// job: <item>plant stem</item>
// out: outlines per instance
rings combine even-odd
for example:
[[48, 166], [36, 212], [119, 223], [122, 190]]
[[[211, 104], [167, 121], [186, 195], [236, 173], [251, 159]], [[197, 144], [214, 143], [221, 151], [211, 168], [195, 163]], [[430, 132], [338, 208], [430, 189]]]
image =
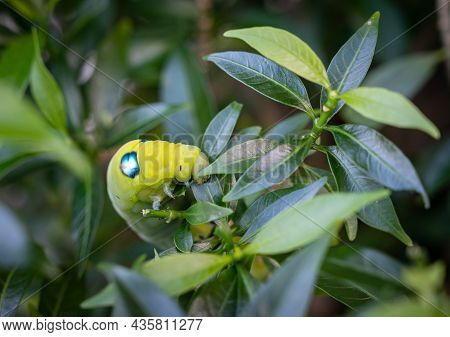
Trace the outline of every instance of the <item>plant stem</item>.
[[309, 146], [312, 146], [315, 142], [320, 136], [323, 130], [323, 127], [326, 125], [331, 114], [334, 110], [339, 100], [338, 94], [334, 91], [329, 91], [327, 100], [322, 108], [322, 112], [318, 118], [317, 118], [311, 131], [310, 138], [311, 140]]
[[177, 218], [184, 218], [184, 215], [182, 211], [169, 210], [159, 210], [147, 209], [143, 209], [141, 214], [145, 217], [155, 217], [165, 219], [169, 220], [167, 221], [169, 222]]

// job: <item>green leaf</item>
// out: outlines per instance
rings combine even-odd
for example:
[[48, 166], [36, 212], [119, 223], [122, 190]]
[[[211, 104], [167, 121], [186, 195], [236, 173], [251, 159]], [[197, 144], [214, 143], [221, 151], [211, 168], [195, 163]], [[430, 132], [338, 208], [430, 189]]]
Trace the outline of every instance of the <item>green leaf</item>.
[[65, 273], [56, 278], [45, 280], [46, 287], [42, 287], [39, 293], [39, 305], [38, 310], [40, 315], [50, 317], [75, 315], [73, 316], [82, 316], [87, 314], [80, 307], [82, 301], [86, 296], [87, 284], [87, 280], [79, 275], [77, 275], [76, 268], [72, 268]]
[[259, 137], [262, 129], [262, 127], [258, 126], [253, 126], [241, 130], [233, 136], [228, 144], [227, 148], [230, 148], [244, 142], [255, 139]]
[[105, 140], [105, 147], [111, 147], [123, 143], [130, 140], [139, 138], [145, 132], [154, 128], [163, 122], [166, 117], [180, 110], [182, 105], [171, 105], [163, 103], [155, 103], [153, 104], [143, 105], [134, 107], [122, 113], [117, 116], [108, 132], [108, 136]]
[[272, 150], [275, 145], [273, 141], [262, 139], [254, 139], [237, 145], [229, 149], [220, 156], [211, 164], [199, 173], [202, 176], [216, 174], [225, 174], [242, 173], [257, 159], [271, 150]]
[[117, 291], [116, 287], [114, 283], [110, 283], [100, 291], [96, 294], [85, 300], [80, 305], [82, 309], [93, 309], [105, 307], [112, 307], [116, 301]]
[[189, 135], [199, 136], [206, 128], [213, 117], [216, 111], [212, 102], [211, 95], [203, 74], [200, 70], [195, 58], [187, 48], [182, 47], [175, 50], [168, 60], [163, 70], [160, 85], [160, 97], [161, 101], [171, 104], [188, 104], [189, 108], [184, 109], [177, 112], [168, 117], [164, 123], [165, 131], [174, 138], [170, 140], [179, 142], [180, 134], [186, 136], [186, 142], [193, 144], [194, 140]]
[[329, 255], [325, 258], [317, 284], [317, 288], [349, 307], [353, 310], [358, 311], [365, 308], [366, 305], [372, 302], [383, 302], [388, 299], [401, 295], [407, 294], [410, 292], [402, 283], [400, 278], [404, 266], [392, 258], [376, 250], [365, 248], [354, 248], [350, 246], [341, 246], [339, 247], [330, 249]]
[[31, 35], [24, 35], [12, 40], [3, 51], [0, 58], [0, 79], [6, 84], [11, 86], [19, 92], [23, 93], [28, 83], [35, 55], [33, 40]]
[[179, 226], [174, 235], [174, 243], [176, 248], [180, 251], [184, 253], [190, 252], [193, 245], [193, 237], [189, 225], [184, 223]]
[[286, 179], [295, 171], [305, 158], [309, 150], [305, 143], [302, 144], [293, 149], [287, 144], [280, 145], [265, 155], [261, 157], [250, 166], [240, 177], [229, 193], [224, 196], [223, 201], [227, 202], [245, 197], [263, 190], [281, 182]]
[[193, 289], [205, 282], [233, 260], [230, 256], [199, 253], [190, 253], [186, 254], [182, 254], [165, 256], [158, 259], [151, 260], [143, 265], [141, 271], [144, 275], [154, 282], [171, 296], [176, 296]]
[[246, 230], [250, 225], [253, 220], [262, 212], [273, 203], [283, 196], [284, 196], [294, 191], [297, 187], [289, 188], [281, 189], [273, 191], [266, 193], [259, 197], [251, 203], [247, 209], [237, 221], [236, 224], [241, 230]]
[[223, 52], [208, 55], [205, 59], [214, 63], [229, 75], [263, 95], [278, 102], [304, 111], [308, 111], [312, 110], [306, 89], [301, 81], [295, 74], [273, 62], [259, 55], [245, 52]]
[[67, 128], [67, 122], [64, 98], [60, 89], [54, 78], [45, 65], [41, 57], [38, 37], [36, 32], [34, 29], [33, 34], [35, 57], [32, 68], [30, 80], [31, 92], [34, 99], [42, 112], [53, 127], [59, 130], [65, 131]]
[[309, 308], [309, 304], [313, 294], [315, 280], [318, 274], [320, 267], [322, 261], [330, 242], [330, 235], [326, 234], [310, 245], [304, 248], [288, 259], [269, 279], [267, 283], [260, 286], [252, 299], [243, 312], [243, 316], [254, 316], [265, 317], [269, 316], [284, 317], [292, 317], [305, 316]]
[[304, 41], [292, 34], [284, 30], [271, 27], [255, 27], [243, 29], [233, 30], [225, 32], [224, 36], [241, 39], [266, 57], [306, 79], [321, 85], [326, 88], [330, 88], [330, 83], [327, 76], [326, 71], [321, 61], [310, 47]]
[[237, 295], [236, 312], [236, 316], [242, 316], [243, 311], [256, 291], [258, 286], [258, 281], [244, 268], [239, 265], [236, 266], [237, 272]]
[[238, 281], [236, 269], [234, 267], [230, 267], [220, 273], [217, 278], [208, 283], [201, 289], [197, 298], [191, 306], [191, 310], [199, 310], [202, 314], [202, 316], [215, 317], [231, 317], [236, 315], [237, 307], [237, 301]]
[[243, 105], [236, 102], [232, 102], [218, 113], [212, 120], [208, 126], [203, 136], [201, 146], [202, 150], [211, 158], [215, 158], [222, 153], [231, 137], [234, 128], [239, 117], [242, 106]]
[[[369, 73], [363, 82], [363, 86], [370, 87], [382, 87], [399, 93], [409, 98], [413, 98], [423, 86], [431, 77], [436, 69], [437, 65], [444, 59], [444, 55], [442, 51], [436, 51], [432, 52], [410, 54], [393, 59], [377, 67]], [[346, 107], [341, 114], [345, 121], [355, 124], [363, 124], [378, 129], [381, 124], [366, 118], [358, 114], [348, 107]]]
[[367, 87], [382, 87], [399, 93], [411, 99], [427, 81], [436, 69], [437, 65], [445, 58], [441, 51], [433, 52], [425, 52], [405, 55], [384, 63], [370, 71], [363, 83]]
[[414, 104], [402, 95], [382, 88], [372, 87], [360, 87], [339, 95], [350, 107], [365, 117], [386, 124], [402, 128], [409, 128], [421, 130], [436, 138], [440, 138], [440, 133], [436, 126], [424, 115], [420, 111]]
[[0, 148], [0, 180], [7, 175], [16, 168], [21, 166], [24, 163], [32, 159], [33, 155], [25, 152], [25, 153], [21, 152], [11, 151], [5, 148]]
[[[372, 61], [378, 36], [378, 26], [380, 13], [376, 12], [371, 17], [340, 49], [333, 58], [328, 68], [327, 73], [331, 83], [331, 88], [335, 90], [339, 93], [343, 93], [359, 86], [366, 75]], [[321, 97], [321, 107], [324, 105], [328, 97], [326, 90], [322, 90]], [[341, 99], [338, 103], [331, 116], [338, 112], [344, 103]]]
[[[249, 227], [242, 238], [240, 242], [247, 243], [260, 231], [267, 222], [288, 207], [302, 200], [304, 201], [313, 198], [325, 184], [327, 178], [323, 178], [311, 184], [299, 189], [297, 189], [292, 192], [282, 196], [280, 195], [279, 199], [269, 205], [252, 219], [251, 220]], [[272, 193], [277, 194], [277, 190]]]
[[302, 167], [309, 176], [312, 181], [325, 177], [327, 180], [325, 186], [329, 192], [337, 192], [338, 190], [337, 184], [333, 175], [330, 171], [310, 166], [302, 163]]
[[2, 233], [0, 236], [0, 269], [11, 269], [15, 267], [23, 267], [31, 259], [31, 245], [29, 237], [26, 231], [25, 227], [12, 211], [1, 203], [0, 204], [0, 233]]
[[29, 102], [16, 92], [4, 86], [0, 86], [0, 100], [2, 103], [0, 106], [0, 142], [4, 145], [15, 149], [21, 152], [43, 154], [52, 159], [57, 160], [68, 168], [80, 178], [85, 179], [90, 176], [90, 163], [86, 157], [69, 138], [65, 138], [49, 126]]
[[103, 209], [104, 201], [104, 185], [102, 176], [97, 171], [88, 181], [76, 182], [74, 193], [72, 221], [72, 233], [76, 249], [76, 256], [80, 262], [79, 267], [79, 273], [83, 272], [90, 253]]
[[254, 239], [244, 250], [244, 254], [278, 254], [288, 252], [313, 242], [325, 233], [331, 233], [335, 231], [340, 222], [341, 222], [366, 205], [388, 196], [388, 191], [384, 190], [364, 193], [335, 193], [318, 196], [310, 200], [299, 202], [290, 206], [269, 221], [261, 230]]
[[332, 132], [337, 145], [358, 167], [377, 182], [393, 190], [410, 190], [418, 192], [422, 197], [425, 207], [429, 208], [429, 199], [425, 190], [413, 166], [409, 160], [398, 147], [378, 132], [366, 126], [347, 124], [339, 126], [327, 128]]
[[358, 219], [356, 215], [352, 215], [346, 220], [345, 224], [345, 228], [348, 238], [350, 241], [354, 241], [356, 237], [358, 228]]
[[187, 222], [192, 225], [196, 225], [205, 223], [220, 219], [229, 215], [233, 213], [233, 210], [219, 206], [209, 202], [197, 202], [184, 211], [183, 210], [183, 214]]
[[422, 155], [418, 163], [418, 170], [422, 178], [426, 189], [431, 196], [435, 195], [440, 191], [446, 188], [450, 179], [450, 162], [448, 154], [450, 151], [450, 137], [446, 137], [430, 148]]
[[198, 201], [204, 201], [215, 204], [220, 204], [223, 196], [223, 192], [222, 187], [219, 180], [216, 176], [212, 176], [207, 182], [202, 184], [192, 183], [191, 188], [195, 198]]
[[146, 278], [131, 270], [116, 266], [107, 272], [113, 275], [117, 291], [117, 297], [114, 312], [114, 316], [125, 317], [147, 316], [158, 317], [177, 317], [184, 316], [183, 312], [176, 302], [168, 296], [158, 287]]
[[5, 281], [3, 283], [2, 288], [0, 294], [0, 317], [13, 317], [18, 309], [21, 303], [22, 299], [30, 284], [32, 278], [30, 273], [23, 272], [16, 269], [12, 269], [8, 274]]
[[264, 134], [264, 138], [269, 139], [280, 141], [285, 141], [291, 137], [297, 137], [300, 135], [300, 131], [304, 129], [309, 123], [310, 119], [308, 115], [304, 113], [298, 113], [283, 120], [269, 130]]
[[[368, 176], [366, 172], [355, 163], [342, 151], [338, 148], [333, 146], [328, 148], [328, 160], [332, 171], [335, 177], [341, 191], [363, 192], [381, 189], [381, 185], [376, 182]], [[412, 241], [402, 228], [390, 198], [386, 197], [374, 203], [367, 205], [360, 210], [358, 216], [363, 222], [372, 227], [391, 234], [407, 245], [411, 245]]]

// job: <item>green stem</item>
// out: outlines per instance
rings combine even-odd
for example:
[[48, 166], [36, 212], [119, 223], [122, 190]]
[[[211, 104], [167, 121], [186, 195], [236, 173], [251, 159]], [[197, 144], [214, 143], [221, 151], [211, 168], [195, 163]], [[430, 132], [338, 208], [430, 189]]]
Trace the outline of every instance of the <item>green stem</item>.
[[329, 91], [327, 100], [322, 108], [322, 112], [318, 118], [317, 118], [311, 131], [310, 138], [309, 146], [312, 146], [315, 142], [320, 136], [323, 130], [323, 127], [325, 127], [331, 114], [334, 110], [339, 100], [338, 94], [334, 91]]
[[143, 209], [141, 214], [145, 217], [154, 217], [158, 218], [167, 219], [169, 223], [173, 219], [179, 218], [183, 218], [185, 217], [182, 211], [168, 210], [159, 210], [147, 209]]

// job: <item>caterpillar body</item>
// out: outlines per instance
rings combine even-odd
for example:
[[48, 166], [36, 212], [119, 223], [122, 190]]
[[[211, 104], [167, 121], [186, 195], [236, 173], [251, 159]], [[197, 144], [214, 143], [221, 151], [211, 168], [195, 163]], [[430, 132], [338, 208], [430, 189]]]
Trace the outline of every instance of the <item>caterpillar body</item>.
[[199, 182], [198, 172], [209, 164], [207, 156], [196, 146], [160, 141], [133, 140], [120, 147], [109, 162], [107, 173], [107, 190], [113, 206], [118, 213], [141, 238], [163, 247], [170, 243], [171, 237], [170, 233], [179, 225], [175, 222], [167, 224], [164, 219], [142, 218], [142, 210], [150, 208], [157, 209], [162, 202], [169, 197], [173, 197], [171, 192], [175, 182], [185, 183], [193, 179]]

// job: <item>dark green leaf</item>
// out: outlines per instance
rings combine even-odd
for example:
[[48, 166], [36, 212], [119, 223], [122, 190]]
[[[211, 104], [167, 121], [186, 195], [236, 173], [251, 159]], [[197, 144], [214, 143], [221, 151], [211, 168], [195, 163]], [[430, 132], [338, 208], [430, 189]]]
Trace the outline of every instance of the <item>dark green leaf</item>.
[[233, 213], [233, 210], [219, 206], [209, 202], [197, 202], [184, 211], [183, 214], [187, 222], [192, 225], [196, 225], [201, 224], [220, 219], [229, 215]]
[[421, 157], [418, 164], [418, 170], [423, 180], [426, 189], [431, 196], [434, 195], [447, 186], [450, 180], [450, 159], [448, 155], [450, 152], [450, 137], [447, 137], [427, 151]]
[[229, 75], [265, 96], [278, 102], [304, 111], [308, 111], [312, 110], [306, 89], [301, 81], [295, 74], [273, 62], [259, 55], [245, 52], [224, 52], [207, 55], [206, 60], [213, 62]]
[[[331, 88], [335, 90], [339, 93], [343, 93], [360, 85], [366, 75], [372, 61], [378, 36], [378, 25], [380, 13], [376, 12], [371, 17], [340, 49], [333, 58], [328, 68], [327, 73], [331, 83]], [[322, 90], [321, 97], [321, 107], [324, 105], [328, 97], [326, 90]], [[344, 104], [343, 100], [340, 100], [331, 115], [337, 113]]]
[[297, 186], [292, 188], [281, 189], [269, 192], [264, 194], [251, 203], [250, 205], [240, 218], [237, 221], [237, 226], [242, 230], [246, 230], [253, 220], [262, 212], [273, 203], [283, 196], [284, 196], [296, 190]]
[[0, 203], [0, 268], [8, 269], [11, 268], [24, 266], [30, 259], [31, 249], [29, 237], [23, 224], [10, 209]]
[[39, 294], [39, 306], [38, 310], [41, 315], [49, 317], [64, 316], [83, 316], [87, 313], [81, 309], [80, 304], [86, 296], [86, 279], [78, 275], [75, 268], [73, 268], [58, 276], [58, 278], [44, 281], [45, 287], [42, 288]]
[[25, 162], [32, 158], [32, 154], [12, 151], [4, 148], [0, 148], [0, 180], [10, 172]]
[[175, 317], [184, 316], [183, 312], [176, 302], [168, 296], [154, 284], [146, 278], [131, 270], [118, 266], [114, 266], [109, 272], [113, 275], [117, 290], [117, 295], [116, 304], [114, 310], [114, 314], [121, 317], [125, 316], [132, 317], [140, 316], [167, 317]]
[[328, 129], [332, 132], [338, 147], [363, 171], [377, 182], [393, 190], [412, 190], [421, 194], [425, 207], [429, 208], [429, 200], [425, 190], [413, 166], [406, 156], [390, 141], [381, 134], [367, 126], [347, 124], [337, 127], [331, 127]]
[[237, 303], [237, 290], [238, 281], [236, 269], [234, 267], [230, 267], [219, 274], [217, 278], [206, 284], [201, 290], [197, 298], [190, 309], [195, 311], [197, 315], [199, 311], [202, 316], [215, 317], [230, 317], [236, 315]]
[[205, 130], [215, 113], [210, 93], [203, 75], [198, 66], [193, 55], [185, 48], [178, 48], [172, 55], [166, 64], [162, 74], [160, 97], [161, 101], [171, 104], [189, 104], [189, 108], [181, 110], [169, 116], [164, 124], [165, 130], [174, 138], [170, 141], [181, 141], [180, 134], [186, 135], [186, 142], [194, 143], [194, 140], [189, 135], [199, 136], [203, 130]]
[[24, 92], [25, 89], [28, 83], [30, 74], [35, 56], [33, 40], [31, 35], [23, 35], [12, 41], [1, 54], [0, 61], [0, 77], [2, 81], [20, 92]]
[[383, 302], [387, 299], [410, 292], [401, 282], [401, 275], [404, 268], [399, 262], [384, 254], [378, 251], [366, 248], [360, 249], [353, 248], [349, 246], [341, 246], [331, 250], [329, 255], [325, 258], [318, 284], [318, 288], [337, 300], [355, 310], [371, 302]]
[[287, 144], [280, 145], [265, 155], [261, 157], [250, 166], [240, 177], [229, 193], [224, 196], [223, 200], [227, 202], [245, 197], [263, 190], [281, 182], [288, 178], [298, 167], [303, 161], [309, 150], [305, 143], [302, 144], [293, 149]]
[[401, 128], [410, 128], [423, 131], [435, 138], [440, 138], [440, 133], [436, 126], [410, 101], [405, 97], [399, 94], [382, 88], [374, 87], [360, 87], [351, 90], [341, 95], [341, 98], [353, 109], [363, 116], [376, 121], [386, 124]]
[[331, 87], [327, 76], [326, 71], [321, 61], [310, 47], [306, 43], [296, 36], [284, 30], [271, 27], [254, 27], [243, 29], [233, 30], [225, 32], [224, 36], [241, 39], [269, 59], [292, 71], [302, 77], [319, 84], [327, 88]]
[[325, 233], [333, 233], [341, 222], [366, 205], [378, 200], [385, 198], [388, 194], [387, 190], [379, 190], [377, 191], [362, 193], [335, 193], [320, 195], [310, 200], [305, 201], [301, 201], [284, 210], [270, 220], [255, 237], [253, 241], [244, 249], [244, 254], [278, 254], [287, 252], [306, 245], [314, 241]]
[[96, 294], [89, 298], [83, 301], [80, 305], [82, 309], [92, 309], [104, 307], [112, 307], [116, 300], [117, 294], [117, 290], [115, 284], [111, 283], [104, 288]]
[[[307, 186], [296, 190], [288, 194], [278, 197], [280, 198], [269, 205], [252, 219], [249, 227], [244, 236], [242, 237], [241, 242], [248, 243], [263, 227], [267, 222], [285, 209], [303, 200], [303, 201], [308, 200], [314, 197], [324, 185], [326, 181], [325, 177]], [[277, 193], [277, 190], [272, 193]]]
[[269, 139], [280, 141], [285, 141], [291, 137], [295, 137], [300, 135], [300, 131], [306, 127], [310, 121], [310, 119], [307, 114], [303, 113], [298, 113], [283, 120], [269, 130], [264, 134], [264, 138]]
[[22, 272], [16, 269], [12, 269], [8, 274], [2, 285], [2, 289], [0, 293], [0, 317], [10, 317], [14, 316], [21, 302], [24, 295], [27, 290], [32, 278], [30, 273]]
[[200, 172], [199, 175], [224, 174], [243, 173], [254, 161], [274, 148], [275, 144], [273, 141], [262, 139], [254, 139], [237, 145], [229, 149], [220, 156], [211, 164]]
[[237, 295], [236, 316], [242, 316], [242, 313], [245, 308], [250, 300], [253, 296], [257, 289], [258, 285], [258, 281], [245, 269], [237, 264]]
[[212, 176], [206, 183], [200, 184], [193, 183], [191, 186], [192, 191], [196, 200], [199, 201], [203, 201], [211, 203], [216, 204], [220, 203], [223, 195], [222, 187], [219, 180], [216, 176]]
[[190, 252], [193, 245], [193, 237], [190, 228], [191, 227], [187, 224], [183, 223], [183, 224], [179, 226], [174, 235], [174, 243], [177, 249], [183, 253]]
[[63, 131], [67, 129], [67, 122], [64, 98], [60, 89], [53, 76], [46, 67], [41, 57], [38, 37], [36, 31], [33, 31], [33, 36], [35, 56], [31, 72], [30, 82], [31, 90], [33, 97], [40, 109], [53, 127]]
[[73, 204], [72, 227], [72, 233], [76, 248], [76, 252], [77, 257], [80, 261], [80, 273], [83, 272], [86, 263], [89, 256], [103, 209], [104, 199], [104, 184], [101, 175], [96, 172], [89, 181], [77, 182], [75, 188]]
[[[328, 148], [328, 158], [331, 169], [335, 177], [341, 191], [363, 192], [381, 189], [381, 185], [368, 176], [365, 170], [360, 168], [358, 164], [353, 162], [345, 153], [338, 148], [333, 146]], [[411, 245], [412, 241], [404, 231], [400, 223], [390, 198], [387, 197], [362, 208], [358, 215], [361, 220], [368, 225], [391, 234], [407, 245]]]
[[263, 127], [257, 126], [253, 126], [241, 130], [232, 137], [229, 143], [227, 148], [230, 148], [241, 143], [258, 138], [261, 132], [262, 128]]
[[239, 117], [242, 106], [243, 105], [236, 102], [232, 102], [218, 113], [212, 120], [208, 126], [203, 136], [201, 146], [202, 150], [211, 158], [215, 158], [222, 153], [231, 137], [234, 128]]
[[325, 177], [327, 180], [325, 185], [330, 192], [334, 192], [338, 191], [338, 189], [336, 181], [333, 175], [330, 171], [314, 167], [304, 164], [302, 166], [306, 173], [313, 178], [310, 180], [316, 180]]
[[134, 107], [122, 113], [116, 117], [111, 128], [108, 132], [109, 136], [105, 141], [105, 147], [110, 147], [130, 140], [139, 138], [143, 133], [154, 128], [164, 121], [166, 117], [180, 110], [181, 106], [179, 105], [171, 105], [163, 103], [154, 103], [156, 104], [151, 104]]
[[147, 277], [154, 282], [171, 296], [176, 296], [193, 289], [205, 282], [227, 265], [232, 262], [232, 257], [225, 255], [219, 255], [200, 253], [190, 253], [186, 254], [182, 254], [165, 256], [158, 259], [154, 259], [146, 263], [142, 267], [141, 272]]
[[248, 305], [243, 312], [243, 316], [256, 316], [263, 317], [270, 316], [285, 317], [289, 316], [292, 317], [305, 316], [308, 310], [310, 301], [313, 293], [315, 280], [318, 274], [322, 260], [329, 245], [330, 239], [330, 235], [326, 234], [321, 238], [301, 250], [287, 260], [270, 278], [268, 282], [260, 287]]

